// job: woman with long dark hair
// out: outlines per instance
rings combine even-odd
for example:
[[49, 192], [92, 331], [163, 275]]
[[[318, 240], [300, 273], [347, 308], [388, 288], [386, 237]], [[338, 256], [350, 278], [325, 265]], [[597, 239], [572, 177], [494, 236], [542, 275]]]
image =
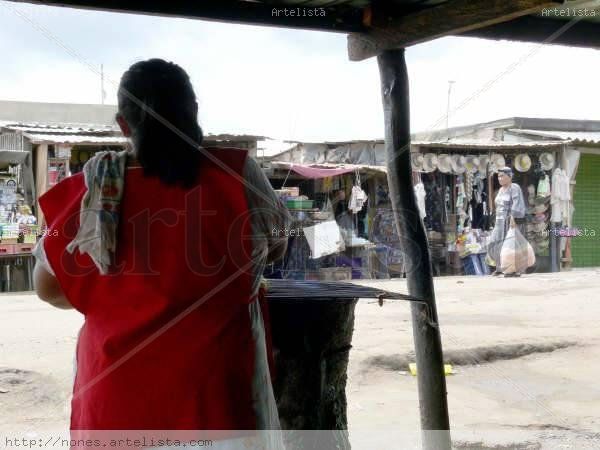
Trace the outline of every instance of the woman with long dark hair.
[[40, 205], [49, 227], [36, 249], [35, 285], [40, 298], [59, 308], [75, 308], [86, 317], [78, 338], [71, 420], [71, 430], [244, 430], [280, 428], [269, 374], [269, 343], [265, 320], [264, 293], [259, 282], [265, 264], [284, 255], [286, 244], [285, 235], [271, 233], [287, 226], [289, 217], [257, 163], [242, 150], [201, 148], [202, 131], [197, 121], [198, 106], [188, 75], [178, 65], [154, 59], [133, 64], [123, 76], [119, 87], [117, 121], [124, 135], [131, 139], [130, 151], [99, 153], [87, 163], [81, 173], [65, 179], [40, 198]]

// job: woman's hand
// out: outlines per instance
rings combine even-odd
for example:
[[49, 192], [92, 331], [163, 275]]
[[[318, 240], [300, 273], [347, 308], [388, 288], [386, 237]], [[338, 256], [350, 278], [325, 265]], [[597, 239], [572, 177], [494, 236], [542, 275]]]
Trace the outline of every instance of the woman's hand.
[[513, 229], [516, 227], [516, 223], [514, 218], [512, 215], [510, 218], [510, 228], [514, 228]]

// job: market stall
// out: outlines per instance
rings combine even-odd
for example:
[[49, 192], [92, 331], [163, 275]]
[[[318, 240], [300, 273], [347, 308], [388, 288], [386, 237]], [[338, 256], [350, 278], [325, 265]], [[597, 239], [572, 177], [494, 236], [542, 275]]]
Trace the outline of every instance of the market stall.
[[486, 257], [491, 231], [495, 222], [495, 209], [494, 200], [499, 188], [496, 171], [503, 166], [511, 166], [514, 172], [513, 183], [520, 185], [527, 209], [524, 219], [519, 222], [519, 228], [533, 248], [536, 258], [535, 270], [541, 272], [558, 271], [561, 249], [560, 235], [554, 232], [569, 221], [571, 204], [566, 176], [562, 166], [565, 143], [549, 141], [521, 144], [502, 142], [489, 143], [448, 141], [444, 142], [413, 142], [412, 161], [415, 192], [423, 220], [427, 230], [434, 271], [439, 275], [452, 275], [461, 274], [488, 275], [492, 262]]
[[[283, 260], [269, 267], [266, 276], [273, 278], [284, 278], [300, 280], [341, 280], [388, 276], [387, 260], [382, 260], [381, 255], [388, 255], [386, 249], [394, 238], [393, 233], [389, 233], [389, 242], [384, 242], [380, 239], [385, 223], [380, 219], [381, 199], [387, 199], [387, 186], [385, 169], [380, 166], [341, 164], [300, 164], [273, 161], [268, 163], [267, 173], [272, 184], [289, 211], [293, 221], [288, 230], [276, 230], [287, 234], [288, 240], [288, 250]], [[392, 218], [388, 208], [388, 228], [393, 226]]]
[[[0, 290], [4, 292], [25, 288], [32, 289], [31, 279], [33, 263], [31, 251], [36, 241], [39, 230], [36, 218], [33, 214], [34, 195], [31, 156], [29, 152], [15, 149], [11, 150], [0, 150]], [[3, 136], [2, 144], [4, 149], [11, 146], [7, 143], [8, 136]]]

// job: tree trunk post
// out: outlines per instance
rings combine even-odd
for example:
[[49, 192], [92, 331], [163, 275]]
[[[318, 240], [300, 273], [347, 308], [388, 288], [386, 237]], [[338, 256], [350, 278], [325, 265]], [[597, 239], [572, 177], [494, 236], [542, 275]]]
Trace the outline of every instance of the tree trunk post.
[[417, 206], [412, 183], [412, 172], [410, 154], [409, 84], [404, 49], [385, 50], [378, 56], [385, 121], [385, 142], [390, 198], [394, 212], [400, 240], [404, 254], [409, 295], [422, 299], [423, 303], [411, 303], [412, 322], [416, 357], [423, 449], [451, 449], [446, 384], [444, 372], [442, 347], [436, 307], [430, 258], [426, 234]]

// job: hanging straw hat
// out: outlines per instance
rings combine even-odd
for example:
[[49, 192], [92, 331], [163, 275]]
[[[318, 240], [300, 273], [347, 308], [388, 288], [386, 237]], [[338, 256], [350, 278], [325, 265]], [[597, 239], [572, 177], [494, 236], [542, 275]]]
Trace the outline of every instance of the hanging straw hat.
[[478, 157], [473, 155], [467, 155], [465, 159], [465, 165], [467, 172], [472, 173], [473, 173], [477, 172], [479, 165], [480, 162]]
[[423, 169], [421, 169], [425, 172], [432, 172], [437, 169], [438, 160], [437, 155], [433, 153], [428, 153], [424, 155], [423, 165]]
[[466, 160], [464, 156], [456, 154], [455, 154], [451, 156], [452, 166], [452, 172], [455, 174], [461, 174], [465, 172], [466, 168]]
[[440, 154], [438, 157], [438, 170], [443, 173], [451, 173], [452, 171], [452, 159], [450, 155], [446, 154]]
[[422, 171], [424, 158], [422, 154], [418, 153], [412, 153], [411, 156], [411, 163], [413, 171]]
[[545, 152], [546, 153], [542, 153], [539, 157], [540, 167], [541, 165], [542, 170], [546, 171], [551, 170], [554, 168], [555, 163], [555, 159], [553, 154]]
[[523, 153], [518, 155], [514, 158], [514, 164], [513, 164], [516, 170], [520, 172], [527, 172], [530, 170], [532, 163], [531, 159], [528, 155]]
[[490, 162], [490, 171], [492, 172], [496, 172], [501, 168], [506, 166], [505, 160], [503, 156], [503, 155], [496, 153], [491, 155]]
[[478, 171], [483, 175], [487, 175], [488, 165], [489, 167], [490, 162], [490, 158], [488, 155], [482, 154], [483, 155], [479, 155], [478, 159], [479, 159]]

